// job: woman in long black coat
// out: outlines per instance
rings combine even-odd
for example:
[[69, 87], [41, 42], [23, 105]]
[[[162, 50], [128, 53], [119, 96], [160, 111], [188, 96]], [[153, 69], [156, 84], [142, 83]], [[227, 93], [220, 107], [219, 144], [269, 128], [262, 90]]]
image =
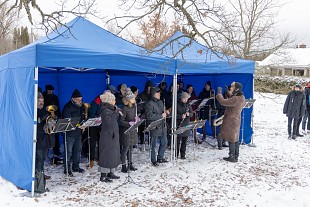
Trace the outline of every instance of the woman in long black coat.
[[[119, 125], [120, 127], [120, 134], [121, 154], [122, 168], [121, 172], [127, 173], [128, 169], [128, 168], [133, 171], [137, 170], [138, 169], [134, 167], [132, 163], [132, 156], [133, 146], [137, 144], [138, 142], [138, 134], [137, 130], [132, 131], [128, 134], [124, 134], [125, 131], [136, 122], [138, 118], [137, 116], [137, 112], [135, 96], [132, 92], [131, 90], [127, 89], [127, 91], [123, 100], [124, 104], [123, 108], [122, 109], [123, 116], [120, 117]], [[126, 158], [127, 157], [128, 163], [128, 167], [127, 169], [126, 162]]]
[[120, 112], [120, 109], [115, 106], [116, 100], [115, 102], [115, 97], [111, 92], [107, 91], [103, 94], [99, 96], [102, 102], [101, 109], [101, 118], [102, 122], [101, 129], [101, 133], [99, 143], [99, 161], [98, 163], [100, 167], [99, 170], [101, 173], [100, 181], [105, 182], [112, 182], [111, 178], [112, 179], [117, 179], [121, 178], [113, 173], [120, 163], [120, 156], [119, 131], [118, 120]]

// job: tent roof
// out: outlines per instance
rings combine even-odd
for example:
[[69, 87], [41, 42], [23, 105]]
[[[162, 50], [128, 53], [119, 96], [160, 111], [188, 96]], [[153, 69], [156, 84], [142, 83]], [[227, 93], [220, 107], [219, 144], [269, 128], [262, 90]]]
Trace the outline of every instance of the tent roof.
[[310, 67], [310, 48], [291, 48], [287, 49], [282, 49], [277, 51], [269, 56], [259, 63], [259, 66], [265, 66], [286, 67], [292, 67], [297, 68]]
[[[170, 62], [170, 58], [155, 53], [149, 54], [147, 50], [115, 35], [107, 31], [82, 17], [77, 17], [65, 25], [61, 27], [56, 31], [37, 41], [20, 49], [7, 54], [9, 61], [8, 66], [12, 68], [17, 67], [33, 66], [46, 67], [59, 67], [86, 68], [107, 69], [133, 71], [150, 72], [167, 73], [168, 70], [171, 74], [175, 70], [174, 61]], [[6, 65], [5, 61], [0, 60], [0, 67]], [[19, 59], [19, 63], [15, 62]]]
[[[177, 32], [172, 36], [165, 42], [160, 45], [153, 50], [157, 51], [161, 51], [161, 53], [168, 56], [177, 58], [178, 62], [178, 72], [182, 74], [193, 74], [198, 73], [202, 74], [213, 73], [249, 73], [254, 74], [254, 62], [245, 60], [237, 59], [233, 57], [225, 56], [223, 54], [219, 53], [216, 54], [207, 47], [201, 44], [194, 40], [192, 40], [181, 32]], [[179, 52], [181, 48], [183, 51]]]

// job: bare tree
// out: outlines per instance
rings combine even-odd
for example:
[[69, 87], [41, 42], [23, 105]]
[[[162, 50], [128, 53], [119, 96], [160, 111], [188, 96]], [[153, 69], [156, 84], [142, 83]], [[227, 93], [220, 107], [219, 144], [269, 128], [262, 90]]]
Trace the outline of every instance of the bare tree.
[[[169, 22], [169, 19], [176, 19], [180, 20], [180, 26], [185, 27], [190, 33], [184, 36], [188, 36], [191, 40], [196, 39], [202, 39], [209, 49], [214, 49], [213, 41], [217, 31], [213, 28], [221, 22], [220, 21], [224, 14], [223, 11], [224, 11], [223, 7], [214, 0], [170, 0], [172, 1], [164, 0], [120, 0], [121, 3], [120, 7], [128, 14], [121, 16], [117, 16], [109, 20], [108, 22], [115, 21], [119, 28], [121, 32], [130, 25], [144, 20], [150, 18], [155, 14], [167, 18], [163, 21]], [[133, 11], [138, 11], [136, 15], [132, 15]]]
[[[0, 55], [4, 54], [12, 50], [12, 48], [13, 50], [11, 38], [12, 40], [12, 34], [17, 22], [18, 22], [19, 18], [18, 14], [18, 10], [15, 8], [12, 9], [10, 5], [9, 6], [7, 1], [0, 1], [0, 49]], [[9, 9], [10, 10], [12, 11], [8, 13]]]
[[[27, 15], [29, 22], [33, 25], [35, 25], [33, 15], [34, 12], [38, 12], [41, 18], [39, 22], [43, 27], [47, 34], [50, 30], [54, 30], [61, 25], [64, 25], [63, 21], [66, 17], [68, 15], [82, 16], [91, 15], [101, 18], [98, 11], [95, 8], [96, 0], [80, 0], [76, 1], [64, 0], [59, 0], [57, 1], [59, 9], [50, 13], [45, 12], [37, 2], [37, 0], [4, 0], [4, 3], [9, 2], [13, 2], [13, 4], [7, 12], [8, 15], [13, 9], [18, 8], [19, 11], [24, 11]], [[3, 6], [0, 4], [0, 8]], [[71, 5], [69, 9], [69, 5]]]
[[[156, 14], [172, 19], [173, 16], [177, 17], [181, 22], [190, 32], [189, 36], [191, 40], [196, 39], [202, 40], [205, 45], [219, 56], [222, 57], [218, 51], [241, 58], [249, 59], [253, 59], [257, 56], [263, 56], [291, 42], [289, 34], [281, 35], [275, 28], [277, 22], [275, 22], [276, 9], [282, 6], [278, 4], [278, 0], [227, 0], [223, 1], [207, 0], [121, 0], [121, 6], [127, 14], [123, 16], [117, 16], [108, 21], [115, 21], [122, 31], [130, 25]], [[136, 15], [132, 15], [133, 11], [141, 11]], [[229, 5], [223, 5], [228, 1]]]
[[229, 2], [228, 7], [230, 10], [224, 18], [217, 36], [218, 38], [217, 43], [220, 47], [221, 51], [239, 58], [255, 60], [259, 60], [263, 59], [278, 49], [289, 45], [293, 40], [289, 33], [283, 34], [276, 30], [276, 26], [277, 22], [275, 21], [277, 13], [281, 5], [278, 0], [228, 0]]

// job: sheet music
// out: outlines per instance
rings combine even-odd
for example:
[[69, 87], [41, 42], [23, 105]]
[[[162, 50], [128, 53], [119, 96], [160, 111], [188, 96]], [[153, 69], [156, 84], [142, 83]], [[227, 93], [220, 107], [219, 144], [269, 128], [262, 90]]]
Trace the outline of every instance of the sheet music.
[[85, 121], [81, 127], [88, 127], [97, 126], [101, 125], [102, 121], [101, 122], [101, 117], [97, 117], [99, 118], [91, 118], [86, 121], [86, 123]]

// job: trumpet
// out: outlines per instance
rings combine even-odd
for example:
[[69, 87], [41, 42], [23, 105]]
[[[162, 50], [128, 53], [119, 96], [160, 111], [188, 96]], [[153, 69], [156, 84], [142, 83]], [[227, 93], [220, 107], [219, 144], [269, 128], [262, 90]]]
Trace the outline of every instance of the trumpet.
[[46, 110], [52, 114], [50, 115], [46, 118], [46, 122], [44, 126], [44, 129], [45, 133], [50, 134], [51, 134], [54, 129], [55, 128], [58, 117], [55, 115], [55, 111], [57, 111], [58, 107], [54, 105], [50, 105], [46, 107]]
[[213, 120], [213, 124], [214, 126], [218, 126], [222, 124], [224, 116], [223, 114], [222, 116], [218, 118]]
[[89, 103], [83, 103], [85, 109], [84, 113], [85, 117], [86, 120], [88, 117], [88, 109], [92, 107], [91, 106]]

